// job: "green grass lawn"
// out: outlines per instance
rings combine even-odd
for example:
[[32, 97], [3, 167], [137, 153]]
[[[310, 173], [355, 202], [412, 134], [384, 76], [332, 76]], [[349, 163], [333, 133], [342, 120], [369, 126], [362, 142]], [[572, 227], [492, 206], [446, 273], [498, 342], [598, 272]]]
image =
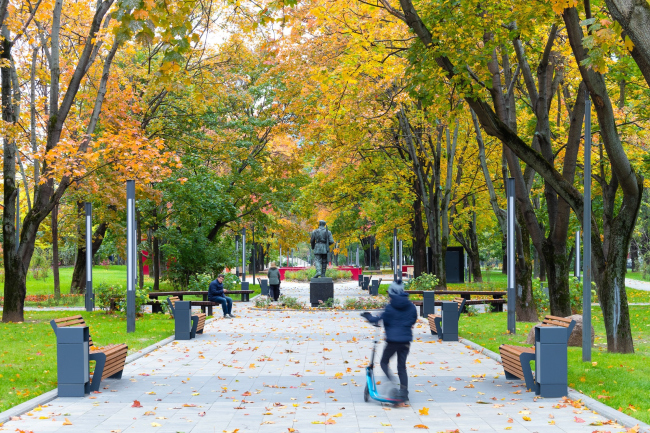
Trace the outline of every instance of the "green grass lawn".
[[[126, 265], [112, 265], [107, 269], [102, 266], [93, 266], [93, 285], [95, 286], [104, 283], [111, 285], [116, 285], [120, 284], [126, 288]], [[52, 272], [47, 278], [38, 280], [34, 279], [30, 271], [27, 280], [27, 295], [33, 295], [44, 294], [48, 295], [53, 294], [54, 286]], [[60, 269], [60, 279], [61, 293], [64, 294], [70, 293], [70, 288], [72, 277], [73, 267], [64, 267]], [[161, 291], [168, 291], [173, 290], [171, 286], [166, 281], [161, 281], [160, 288]], [[145, 275], [144, 282], [145, 286], [153, 286], [154, 280]]]
[[[0, 412], [55, 388], [57, 384], [56, 347], [56, 338], [49, 321], [54, 318], [70, 316], [71, 312], [34, 312], [30, 311], [25, 313], [25, 322], [8, 324], [0, 323], [0, 339], [3, 343], [0, 352]], [[91, 337], [98, 346], [120, 343], [128, 343], [130, 354], [172, 335], [174, 328], [174, 321], [167, 315], [146, 315], [136, 320], [136, 332], [126, 334], [126, 321], [124, 315], [107, 315], [103, 312], [85, 313], [76, 312], [72, 314], [82, 314], [90, 328]]]
[[[650, 306], [630, 306], [633, 336], [635, 344], [635, 354], [624, 355], [607, 353], [605, 333], [601, 311], [599, 307], [592, 308], [593, 325], [596, 334], [595, 345], [592, 351], [592, 363], [583, 363], [581, 348], [573, 347], [568, 348], [569, 371], [569, 382], [570, 386], [605, 404], [645, 422], [650, 422], [650, 395], [647, 391], [650, 387]], [[459, 323], [459, 335], [498, 353], [498, 345], [505, 344], [523, 345], [533, 324], [529, 323], [518, 323], [516, 335], [509, 335], [505, 332], [507, 327], [507, 313], [490, 313], [469, 317], [463, 314]]]
[[650, 275], [647, 275], [646, 278], [643, 278], [643, 272], [638, 271], [634, 272], [628, 271], [626, 274], [626, 278], [643, 281], [650, 281]]
[[[113, 285], [121, 285], [126, 288], [126, 266], [120, 265], [112, 265], [107, 269], [102, 266], [93, 266], [93, 285], [97, 286], [102, 283]], [[30, 272], [27, 281], [27, 295], [53, 295], [53, 277], [51, 273], [46, 279], [35, 280]], [[60, 269], [60, 275], [61, 293], [67, 295], [70, 291], [73, 267], [65, 267]], [[76, 298], [67, 300], [59, 305], [78, 306], [84, 306], [84, 301], [83, 297]], [[160, 291], [174, 291], [173, 287], [167, 281], [160, 281]], [[258, 284], [251, 284], [249, 289], [255, 291], [250, 297], [256, 296], [260, 293], [261, 289]], [[145, 276], [143, 285], [152, 287], [154, 282], [153, 278]], [[24, 305], [29, 306], [48, 306], [48, 303], [36, 302], [28, 302]], [[187, 300], [202, 300], [202, 297], [192, 297], [183, 298]], [[235, 300], [239, 300], [239, 295], [234, 295]]]

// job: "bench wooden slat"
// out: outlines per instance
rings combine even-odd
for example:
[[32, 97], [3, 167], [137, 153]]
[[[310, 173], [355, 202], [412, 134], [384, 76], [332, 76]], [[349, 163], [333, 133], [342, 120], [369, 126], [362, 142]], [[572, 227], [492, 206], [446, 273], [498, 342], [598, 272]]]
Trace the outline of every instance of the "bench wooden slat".
[[568, 318], [558, 317], [559, 316], [546, 315], [545, 318], [550, 320], [554, 320], [558, 321], [565, 322], [568, 324], [570, 324], [572, 320], [573, 319]]
[[[103, 353], [106, 358], [101, 377], [95, 378], [93, 373], [91, 384], [91, 389], [98, 390], [102, 380], [118, 373], [124, 369], [126, 359], [129, 347], [125, 344], [113, 344], [102, 347], [98, 347], [93, 344], [92, 337], [89, 336], [89, 353]], [[77, 315], [52, 320], [53, 326], [57, 328], [81, 326], [88, 326], [81, 315]]]

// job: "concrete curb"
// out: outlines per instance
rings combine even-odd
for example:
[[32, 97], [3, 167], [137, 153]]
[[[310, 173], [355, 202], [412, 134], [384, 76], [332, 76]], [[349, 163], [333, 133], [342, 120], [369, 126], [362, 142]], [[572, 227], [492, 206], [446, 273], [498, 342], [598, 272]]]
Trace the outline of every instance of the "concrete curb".
[[[647, 424], [602, 403], [576, 390], [569, 388], [567, 397], [573, 400], [579, 400], [589, 409], [628, 428], [639, 426], [639, 432], [650, 433], [650, 425]], [[500, 363], [501, 363], [501, 358], [498, 354], [479, 345], [469, 340], [463, 338], [459, 338], [459, 342], [463, 344]]]
[[[30, 411], [34, 408], [40, 405], [43, 405], [57, 398], [58, 396], [58, 389], [54, 389], [47, 392], [0, 413], [0, 424], [7, 422], [13, 417], [18, 416]], [[175, 337], [171, 335], [170, 337], [155, 343], [131, 355], [127, 356], [125, 364], [131, 363], [144, 356], [174, 341]], [[215, 318], [206, 320], [206, 325], [215, 320]]]
[[296, 309], [292, 309], [284, 308], [286, 309], [272, 308], [267, 308], [249, 307], [249, 309], [259, 311], [273, 311], [284, 312], [288, 311], [299, 312], [306, 312], [329, 311], [352, 312], [359, 311], [357, 312], [370, 311], [383, 311], [383, 309], [365, 309], [361, 310], [355, 309], [350, 309], [328, 308], [316, 308]]

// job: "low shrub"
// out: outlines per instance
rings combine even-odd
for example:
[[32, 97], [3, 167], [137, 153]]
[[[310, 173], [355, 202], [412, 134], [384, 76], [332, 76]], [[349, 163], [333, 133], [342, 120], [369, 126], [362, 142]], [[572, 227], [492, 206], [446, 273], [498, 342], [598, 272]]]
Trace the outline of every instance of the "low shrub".
[[[583, 285], [582, 281], [575, 277], [569, 277], [569, 285], [570, 301], [572, 314], [582, 314], [583, 307], [582, 303], [583, 297]], [[546, 291], [541, 288], [541, 283], [538, 277], [532, 280], [533, 290], [533, 296], [534, 296], [539, 317], [550, 313], [550, 305], [549, 298]], [[595, 282], [592, 282], [592, 302], [598, 302]], [[547, 283], [543, 282], [547, 289], [548, 288]]]
[[[120, 285], [109, 285], [102, 281], [94, 290], [96, 306], [108, 312], [111, 310], [111, 306], [114, 305], [118, 311], [125, 312], [127, 307], [126, 296], [126, 290]], [[149, 297], [150, 287], [145, 287], [142, 289], [136, 287], [135, 296], [136, 312], [141, 312], [144, 305], [151, 300]], [[160, 304], [163, 305], [164, 310], [166, 302], [160, 301]]]
[[[285, 280], [295, 281], [306, 282], [310, 281], [316, 274], [316, 269], [312, 267], [312, 268], [303, 270], [293, 271], [289, 271], [285, 272]], [[346, 280], [352, 280], [352, 273], [348, 270], [326, 269], [326, 277], [331, 278], [335, 281]]]
[[280, 305], [281, 303], [284, 308], [294, 309], [298, 309], [297, 310], [306, 308], [305, 307], [305, 305], [299, 302], [298, 298], [285, 295], [281, 295], [279, 299]]
[[428, 291], [435, 290], [439, 283], [438, 277], [434, 274], [422, 273], [421, 275], [415, 278], [409, 279], [405, 284], [404, 290], [417, 290]]

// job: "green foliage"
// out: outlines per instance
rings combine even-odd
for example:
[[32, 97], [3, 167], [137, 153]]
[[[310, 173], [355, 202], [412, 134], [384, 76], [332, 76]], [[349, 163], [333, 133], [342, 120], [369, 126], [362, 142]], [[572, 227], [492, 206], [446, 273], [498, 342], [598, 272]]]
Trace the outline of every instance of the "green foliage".
[[268, 308], [271, 306], [272, 300], [270, 297], [260, 295], [255, 298], [254, 302], [254, 306], [257, 308]]
[[419, 290], [428, 291], [435, 290], [439, 282], [438, 276], [432, 274], [424, 273], [419, 276], [419, 277], [408, 280], [405, 284], [405, 290]]
[[325, 301], [319, 300], [319, 308], [333, 308], [338, 305], [340, 304], [340, 300], [335, 298], [330, 298]]
[[[316, 275], [316, 268], [310, 268], [310, 269], [294, 271], [287, 271], [285, 274], [285, 280], [308, 282]], [[352, 276], [351, 272], [346, 270], [339, 270], [328, 268], [326, 271], [326, 277], [331, 278], [336, 281], [345, 280], [350, 280]]]
[[[582, 314], [583, 306], [583, 283], [577, 277], [570, 277], [569, 281], [570, 301], [572, 314]], [[534, 278], [532, 282], [533, 290], [533, 295], [535, 299], [539, 316], [543, 316], [550, 313], [550, 305], [549, 298], [545, 291], [541, 287], [541, 283], [539, 278]], [[592, 290], [591, 292], [592, 302], [598, 302], [596, 291], [596, 286], [595, 282], [592, 282]]]
[[50, 269], [52, 264], [51, 251], [52, 250], [40, 248], [35, 248], [30, 265], [30, 269], [32, 273], [33, 278], [37, 280], [43, 280], [47, 279], [50, 273]]
[[191, 277], [188, 285], [186, 290], [193, 291], [208, 291], [209, 285], [213, 280], [211, 276], [207, 274], [199, 274]]
[[[225, 273], [227, 274], [224, 274], [224, 282], [223, 280], [224, 289], [228, 291], [234, 290], [238, 290], [241, 286], [241, 281], [239, 277], [237, 275], [229, 273]], [[250, 289], [253, 290], [252, 286]]]
[[285, 295], [281, 295], [279, 299], [280, 304], [282, 304], [284, 308], [295, 309], [304, 309], [305, 305], [299, 302], [297, 297], [293, 297]]
[[[94, 289], [95, 297], [95, 304], [100, 308], [107, 311], [110, 310], [111, 305], [111, 301], [113, 301], [118, 311], [126, 312], [126, 290], [120, 285], [110, 285], [105, 283], [101, 283]], [[150, 301], [149, 294], [151, 288], [145, 286], [143, 289], [137, 288], [135, 292], [136, 311], [141, 311], [143, 306]], [[161, 305], [165, 306], [165, 302], [160, 300]]]

